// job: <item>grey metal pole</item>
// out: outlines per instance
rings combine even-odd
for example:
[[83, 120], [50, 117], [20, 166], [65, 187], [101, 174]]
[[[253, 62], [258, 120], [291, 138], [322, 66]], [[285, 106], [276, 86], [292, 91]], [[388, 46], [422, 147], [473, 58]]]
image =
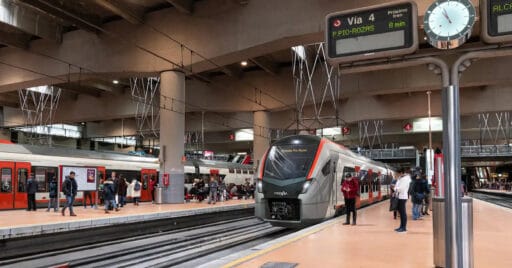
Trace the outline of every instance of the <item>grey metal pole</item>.
[[446, 249], [445, 247], [446, 265], [447, 268], [462, 268], [462, 207], [460, 195], [460, 175], [461, 171], [460, 156], [460, 130], [459, 91], [458, 82], [444, 89], [444, 107], [447, 111], [443, 111], [443, 120], [446, 127], [444, 136], [443, 149], [445, 157], [445, 236]]

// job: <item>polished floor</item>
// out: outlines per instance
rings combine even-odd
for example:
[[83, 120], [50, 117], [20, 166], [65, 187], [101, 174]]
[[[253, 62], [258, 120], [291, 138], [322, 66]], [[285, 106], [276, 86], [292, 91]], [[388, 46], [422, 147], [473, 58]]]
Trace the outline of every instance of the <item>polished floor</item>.
[[17, 227], [35, 225], [76, 221], [80, 221], [90, 219], [96, 219], [132, 215], [140, 215], [172, 211], [182, 211], [198, 209], [216, 206], [228, 206], [244, 204], [251, 204], [255, 202], [252, 198], [248, 200], [232, 200], [224, 202], [219, 202], [214, 205], [208, 205], [207, 202], [193, 202], [181, 204], [151, 204], [151, 202], [140, 203], [140, 206], [135, 206], [131, 203], [122, 208], [117, 212], [111, 211], [109, 215], [104, 213], [103, 206], [98, 209], [94, 209], [89, 207], [85, 210], [83, 206], [75, 206], [74, 211], [78, 216], [70, 218], [68, 210], [64, 218], [60, 212], [46, 212], [46, 209], [40, 208], [36, 211], [16, 210], [0, 211], [0, 228], [11, 227]]
[[[266, 263], [275, 262], [297, 263], [299, 267], [379, 267], [402, 268], [433, 267], [433, 242], [431, 217], [427, 216], [422, 220], [408, 222], [408, 232], [404, 234], [398, 234], [393, 231], [399, 224], [399, 220], [393, 220], [392, 215], [388, 210], [389, 202], [384, 202], [360, 211], [357, 226], [342, 226], [343, 219], [335, 220], [325, 228], [313, 233], [309, 232], [299, 239], [294, 239], [278, 245], [271, 250], [256, 252], [246, 257], [233, 262], [225, 267], [260, 267]], [[512, 267], [512, 255], [510, 250], [512, 246], [512, 210], [500, 207], [482, 201], [474, 200], [474, 255], [475, 267], [501, 267], [505, 268]], [[409, 219], [411, 219], [409, 207]]]

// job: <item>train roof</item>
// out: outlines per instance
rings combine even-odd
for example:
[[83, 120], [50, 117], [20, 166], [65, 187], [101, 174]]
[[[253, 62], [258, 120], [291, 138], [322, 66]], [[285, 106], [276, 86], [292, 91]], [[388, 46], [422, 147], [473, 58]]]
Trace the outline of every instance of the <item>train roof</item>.
[[39, 146], [28, 145], [12, 144], [0, 144], [0, 152], [9, 153], [26, 154], [30, 154], [52, 156], [79, 158], [91, 159], [106, 160], [126, 161], [127, 162], [158, 163], [160, 159], [153, 157], [146, 157], [123, 154], [119, 153], [107, 152], [99, 152], [93, 151], [64, 148], [47, 147]]

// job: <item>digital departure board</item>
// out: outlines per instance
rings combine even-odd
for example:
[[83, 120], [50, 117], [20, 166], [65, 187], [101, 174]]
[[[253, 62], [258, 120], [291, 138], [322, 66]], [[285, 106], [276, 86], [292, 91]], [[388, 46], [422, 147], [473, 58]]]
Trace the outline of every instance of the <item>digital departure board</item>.
[[482, 31], [481, 35], [484, 41], [488, 43], [495, 43], [512, 42], [512, 0], [481, 0], [480, 5], [482, 20]]
[[418, 47], [417, 18], [417, 7], [414, 1], [400, 1], [376, 6], [334, 13], [330, 14], [326, 16], [326, 42], [329, 62], [333, 64], [385, 57], [387, 57], [410, 54], [416, 51]]

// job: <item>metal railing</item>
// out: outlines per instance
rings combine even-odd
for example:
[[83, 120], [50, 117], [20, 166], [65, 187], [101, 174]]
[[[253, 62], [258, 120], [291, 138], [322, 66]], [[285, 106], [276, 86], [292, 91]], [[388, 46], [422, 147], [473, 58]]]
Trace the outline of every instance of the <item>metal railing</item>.
[[508, 145], [482, 145], [478, 146], [461, 146], [461, 157], [487, 157], [508, 156], [512, 156], [512, 147]]

